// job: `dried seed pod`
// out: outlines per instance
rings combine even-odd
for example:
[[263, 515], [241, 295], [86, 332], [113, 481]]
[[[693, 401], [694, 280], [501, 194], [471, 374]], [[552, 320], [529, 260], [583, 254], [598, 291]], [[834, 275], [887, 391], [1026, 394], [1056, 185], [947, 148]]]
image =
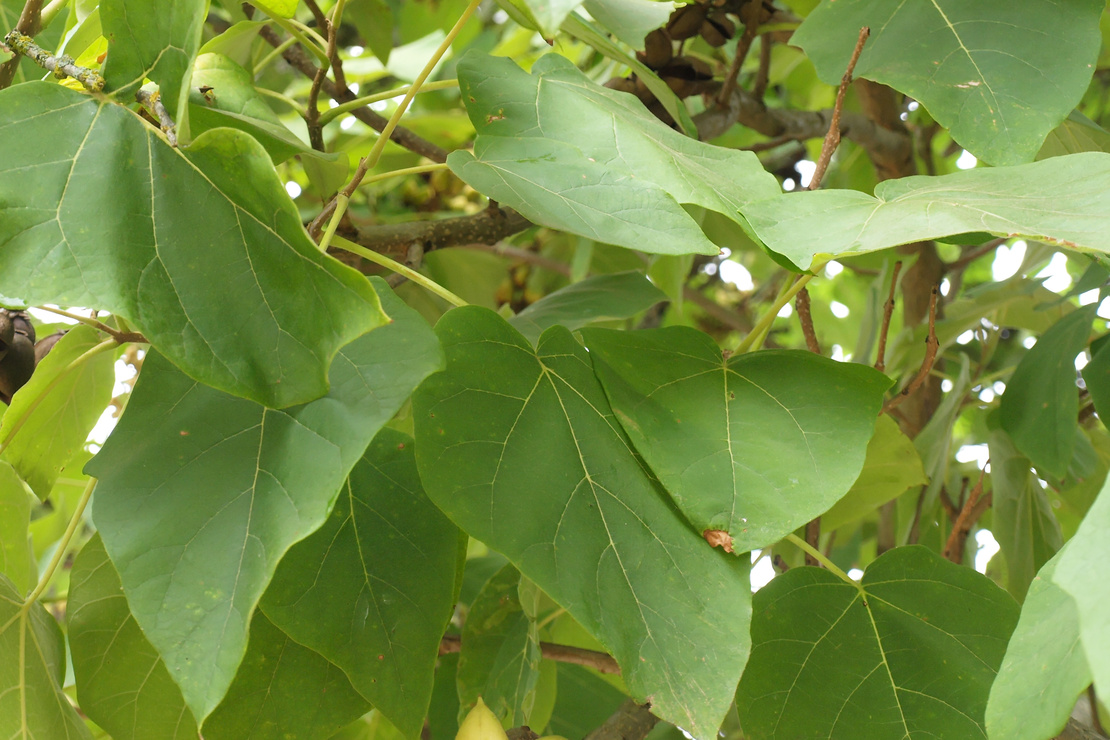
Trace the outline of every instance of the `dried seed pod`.
[[614, 90], [629, 93], [635, 94], [637, 89], [636, 82], [631, 78], [614, 77], [604, 83], [604, 87]]
[[61, 330], [45, 337], [34, 344], [34, 354], [36, 366], [53, 348], [56, 343], [68, 332]]
[[702, 25], [700, 32], [701, 37], [712, 47], [721, 47], [727, 42], [729, 37], [724, 34], [714, 23], [707, 19]]
[[736, 32], [736, 25], [726, 12], [722, 10], [715, 10], [710, 12], [707, 18], [707, 22], [715, 26], [722, 35], [729, 39], [733, 38]]
[[651, 69], [658, 69], [666, 65], [673, 57], [673, 43], [664, 29], [657, 29], [645, 36], [645, 50], [637, 53], [638, 59]]
[[707, 14], [707, 8], [700, 4], [688, 4], [675, 10], [668, 21], [666, 28], [667, 33], [672, 40], [684, 40], [698, 35]]
[[12, 396], [28, 382], [34, 372], [35, 364], [35, 349], [31, 340], [24, 334], [16, 332], [12, 342], [0, 365], [0, 400], [7, 404], [11, 403]]

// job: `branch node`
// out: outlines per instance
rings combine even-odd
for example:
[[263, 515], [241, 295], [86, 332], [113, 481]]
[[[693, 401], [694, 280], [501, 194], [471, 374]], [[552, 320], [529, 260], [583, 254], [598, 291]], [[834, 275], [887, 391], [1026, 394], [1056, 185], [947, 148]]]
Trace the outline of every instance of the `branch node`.
[[16, 30], [12, 30], [4, 38], [4, 44], [14, 53], [28, 57], [41, 67], [53, 73], [56, 78], [62, 79], [69, 77], [76, 79], [90, 92], [101, 92], [106, 84], [104, 78], [94, 70], [76, 65], [71, 57], [65, 55], [57, 56], [51, 54], [35, 44], [32, 38]]

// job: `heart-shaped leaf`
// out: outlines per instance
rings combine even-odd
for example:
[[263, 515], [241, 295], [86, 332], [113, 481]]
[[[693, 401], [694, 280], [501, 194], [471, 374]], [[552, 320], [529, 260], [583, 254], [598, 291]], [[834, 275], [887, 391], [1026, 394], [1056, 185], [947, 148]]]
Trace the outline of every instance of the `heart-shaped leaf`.
[[98, 478], [93, 516], [119, 574], [136, 620], [165, 661], [194, 716], [202, 723], [227, 690], [245, 650], [250, 616], [286, 550], [324, 524], [341, 485], [372, 439], [424, 377], [438, 368], [443, 359], [434, 336], [421, 317], [392, 294], [383, 281], [376, 280], [394, 322], [346, 346], [332, 365], [330, 394], [306, 405], [277, 411], [206, 387], [188, 378], [155, 352], [148, 355], [124, 417], [87, 470]]
[[633, 96], [596, 85], [559, 54], [542, 56], [529, 75], [510, 60], [469, 51], [458, 64], [463, 99], [478, 134], [473, 153], [454, 151], [447, 161], [454, 172], [478, 190], [501, 203], [509, 205], [534, 222], [604, 242], [648, 252], [671, 254], [715, 254], [719, 251], [681, 206], [696, 203], [732, 218], [745, 202], [770, 197], [780, 191], [774, 178], [762, 168], [754, 154], [719, 148], [685, 137], [659, 122]]
[[1020, 611], [1012, 598], [983, 575], [947, 561], [921, 546], [891, 549], [869, 566], [860, 584], [849, 584], [823, 568], [797, 567], [775, 578], [755, 595], [751, 658], [737, 692], [737, 706], [746, 737], [757, 740], [809, 737], [902, 740], [909, 737], [986, 738], [983, 719], [988, 695]]
[[[0, 146], [9, 175], [0, 180], [0, 293], [37, 303], [89, 306], [114, 311], [138, 327], [162, 353], [199, 381], [277, 408], [305, 402], [326, 393], [328, 365], [339, 348], [387, 320], [366, 278], [315, 249], [265, 150], [249, 135], [226, 128], [205, 133], [186, 152], [169, 147], [148, 125], [120, 106], [53, 84], [35, 82], [0, 91]], [[26, 146], [26, 141], [50, 141], [50, 147]]]
[[[804, 49], [825, 82], [836, 86], [845, 71], [861, 27], [869, 26], [872, 32], [853, 73], [891, 86], [923, 104], [935, 120], [950, 130], [953, 137], [976, 156], [998, 166], [1031, 161], [1047, 135], [1077, 105], [1088, 87], [1100, 46], [1099, 20], [1105, 5], [1099, 0], [1076, 0], [1064, 4], [1043, 0], [1017, 0], [995, 5], [948, 0], [826, 0], [811, 13], [790, 41]], [[1045, 43], [1055, 38], [1068, 39], [1066, 44]]]
[[447, 355], [447, 371], [428, 378], [414, 396], [418, 468], [431, 499], [468, 533], [507, 555], [518, 568], [601, 642], [616, 657], [633, 697], [651, 701], [655, 713], [700, 737], [715, 733], [724, 717], [747, 656], [750, 595], [746, 561], [714, 550], [688, 524], [641, 461], [614, 417], [585, 349], [561, 326], [545, 331], [536, 350], [502, 319], [488, 309], [464, 308], [448, 312], [435, 328]]
[[587, 328], [582, 332], [593, 362], [619, 421], [638, 450], [698, 532], [714, 531], [727, 551], [741, 553], [771, 544], [829, 508], [848, 491], [860, 473], [889, 379], [864, 365], [837, 362], [803, 351], [766, 351], [725, 357], [710, 336], [686, 326], [631, 332]]

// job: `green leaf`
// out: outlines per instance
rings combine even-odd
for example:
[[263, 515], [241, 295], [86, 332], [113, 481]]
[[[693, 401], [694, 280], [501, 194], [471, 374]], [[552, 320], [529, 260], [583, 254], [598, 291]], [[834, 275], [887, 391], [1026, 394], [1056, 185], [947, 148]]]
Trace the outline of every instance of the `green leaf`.
[[696, 203], [733, 218], [746, 201], [768, 198], [780, 191], [774, 178], [761, 167], [753, 153], [719, 149], [683, 136], [658, 121], [631, 95], [613, 91], [593, 83], [557, 53], [543, 56], [528, 75], [513, 62], [471, 51], [457, 65], [463, 97], [478, 134], [473, 153], [454, 151], [447, 162], [456, 174], [484, 194], [515, 209], [534, 222], [600, 241], [648, 252], [667, 254], [717, 254], [718, 250], [680, 205]]
[[323, 398], [300, 407], [276, 410], [211, 389], [187, 378], [155, 352], [146, 357], [142, 373], [119, 425], [87, 470], [99, 478], [92, 514], [120, 576], [135, 618], [164, 659], [195, 717], [202, 723], [226, 691], [244, 653], [250, 616], [285, 551], [324, 524], [342, 484], [370, 441], [422, 379], [442, 364], [435, 337], [417, 314], [399, 301], [381, 280], [374, 279], [394, 322], [344, 347], [331, 369], [331, 391]]
[[844, 524], [855, 520], [884, 503], [898, 496], [912, 486], [924, 485], [928, 482], [921, 459], [911, 440], [903, 434], [895, 421], [888, 415], [882, 415], [876, 420], [875, 431], [867, 447], [863, 468], [848, 493], [821, 517], [822, 528], [830, 531]]
[[608, 719], [626, 699], [625, 695], [587, 668], [567, 663], [557, 663], [558, 689], [556, 702], [548, 728], [549, 732], [569, 738], [584, 738]]
[[[1091, 360], [1081, 371], [1083, 379], [1100, 418], [1110, 419], [1110, 342], [1106, 342], [1093, 353]], [[1092, 343], [1092, 349], [1096, 346]]]
[[1077, 110], [1073, 110], [1063, 122], [1049, 133], [1036, 158], [1041, 159], [1083, 152], [1110, 152], [1110, 132], [1085, 116]]
[[1020, 454], [1005, 431], [1000, 429], [991, 431], [988, 441], [990, 456], [993, 518], [990, 528], [997, 540], [1006, 559], [1008, 591], [1016, 598], [1022, 600], [1035, 575], [1053, 556], [1063, 544], [1060, 528], [1044, 490], [1033, 473], [1030, 459]]
[[343, 671], [318, 654], [299, 644], [275, 626], [259, 610], [252, 618], [250, 647], [225, 698], [203, 725], [203, 737], [207, 740], [285, 740], [289, 738], [327, 738], [369, 710], [370, 706], [351, 685]]
[[864, 365], [837, 362], [805, 351], [764, 351], [725, 357], [710, 336], [685, 326], [632, 332], [594, 329], [582, 330], [596, 371], [617, 417], [636, 448], [698, 532], [725, 531], [732, 540], [724, 549], [741, 553], [771, 544], [826, 510], [847, 493], [860, 473], [889, 379]]
[[146, 638], [131, 613], [116, 570], [109, 559], [99, 535], [95, 535], [83, 548], [74, 562], [67, 609], [67, 625], [80, 704], [83, 712], [118, 740], [144, 740], [148, 738], [171, 740], [196, 740], [197, 726], [161, 657]]
[[687, 524], [640, 461], [612, 413], [590, 365], [590, 356], [563, 327], [546, 330], [537, 350], [493, 312], [473, 307], [449, 311], [435, 328], [447, 352], [447, 370], [426, 380], [414, 396], [418, 467], [430, 498], [468, 533], [507, 555], [519, 569], [572, 615], [614, 655], [633, 696], [642, 702], [650, 697], [656, 714], [703, 737], [716, 731], [730, 704], [732, 689], [746, 662], [750, 597], [746, 561], [715, 551]]
[[558, 31], [561, 24], [568, 14], [584, 2], [581, 0], [499, 0], [499, 4], [511, 11], [527, 27], [537, 30], [547, 39], [553, 39]]
[[[275, 165], [299, 154], [315, 157], [327, 162], [346, 160], [346, 154], [324, 154], [313, 149], [294, 135], [273, 111], [264, 97], [255, 87], [250, 73], [229, 57], [220, 54], [208, 53], [197, 56], [189, 100], [191, 129], [195, 135], [213, 128], [224, 126], [244, 131], [258, 140], [270, 155]], [[200, 87], [212, 88], [206, 93], [200, 93]]]
[[793, 193], [746, 205], [743, 211], [753, 229], [769, 248], [805, 270], [817, 255], [843, 255], [873, 251], [903, 244], [972, 232], [985, 232], [996, 236], [1021, 237], [1069, 248], [1083, 247], [1110, 253], [1110, 153], [1090, 152], [1057, 157], [1021, 166], [972, 169], [935, 177], [917, 176], [884, 181], [875, 188], [875, 197], [852, 190], [828, 190]]
[[163, 104], [180, 129], [187, 128], [185, 117], [190, 75], [194, 58], [199, 48], [208, 3], [204, 0], [176, 1], [166, 6], [144, 0], [104, 0], [99, 7], [103, 33], [110, 44], [104, 67], [105, 87], [118, 100], [126, 104], [133, 102], [134, 95], [146, 77], [158, 85]]
[[560, 289], [538, 300], [510, 319], [509, 323], [534, 344], [546, 328], [559, 324], [573, 331], [595, 321], [627, 319], [666, 299], [666, 295], [652, 284], [641, 272], [630, 271], [591, 277]]
[[18, 595], [28, 594], [37, 581], [37, 571], [29, 533], [32, 497], [26, 486], [10, 465], [0, 462], [0, 575], [7, 576]]
[[69, 330], [37, 366], [29, 382], [15, 394], [0, 424], [0, 440], [11, 440], [3, 455], [41, 500], [46, 499], [60, 474], [72, 457], [83, 446], [88, 435], [111, 400], [114, 381], [114, 354], [104, 350], [67, 373], [67, 366], [99, 343], [101, 335], [90, 326], [80, 325]]
[[1060, 479], [1065, 478], [1074, 447], [1078, 410], [1078, 391], [1076, 384], [1075, 358], [1087, 343], [1098, 305], [1091, 305], [1071, 312], [1051, 327], [1022, 358], [1010, 379], [1001, 400], [999, 418], [1003, 429], [1008, 432], [1016, 448], [1039, 468]]
[[260, 605], [269, 620], [292, 639], [342, 669], [358, 692], [408, 737], [418, 737], [429, 706], [440, 639], [453, 612], [458, 530], [426, 497], [417, 476], [412, 439], [387, 428], [378, 433], [360, 462], [354, 467], [325, 525], [290, 550], [283, 559]]
[[[1064, 727], [1078, 697], [1091, 682], [1091, 674], [1079, 638], [1079, 621], [1075, 601], [1052, 581], [1057, 564], [1063, 555], [1063, 550], [1041, 568], [1028, 590], [1017, 626], [1012, 635], [996, 679], [992, 685], [986, 711], [986, 729], [991, 740], [1040, 740], [1057, 735]], [[992, 471], [995, 465], [992, 454]]]
[[1110, 592], [1105, 588], [1110, 579], [1110, 539], [1106, 536], [1110, 523], [1110, 481], [1107, 481], [1059, 560], [1051, 579], [1073, 598], [1078, 615], [1079, 632], [1086, 658], [1092, 674], [1096, 692], [1100, 696], [1110, 696]]
[[369, 0], [362, 2], [358, 2], [345, 6], [343, 20], [350, 20], [355, 26], [366, 45], [378, 60], [384, 65], [388, 64], [390, 53], [393, 48], [393, 34], [394, 18], [392, 10], [386, 0]]
[[487, 582], [472, 604], [462, 631], [460, 656], [456, 673], [459, 699], [459, 722], [473, 708], [480, 696], [506, 728], [532, 725], [531, 716], [535, 700], [541, 657], [538, 629], [534, 620], [524, 611], [517, 595], [520, 579], [520, 572], [511, 565], [506, 565]]
[[674, 2], [658, 2], [654, 0], [585, 0], [583, 7], [598, 24], [611, 33], [619, 40], [636, 50], [643, 51], [645, 36], [653, 30], [665, 25], [675, 6]]
[[[208, 53], [224, 55], [243, 67], [251, 65], [252, 49], [261, 29], [270, 24], [269, 20], [258, 21], [244, 20], [235, 23], [226, 30], [203, 44], [198, 51], [198, 59]], [[194, 63], [194, 75], [191, 88], [196, 89], [200, 84], [196, 78], [196, 66]], [[190, 116], [191, 123], [195, 123], [194, 119]]]
[[755, 594], [751, 658], [737, 692], [737, 707], [746, 736], [754, 740], [808, 737], [901, 740], [910, 737], [985, 738], [984, 713], [989, 692], [1020, 611], [1013, 599], [983, 575], [947, 561], [921, 546], [892, 549], [870, 564], [858, 588], [824, 569], [810, 567], [792, 568]]
[[25, 610], [23, 606], [23, 596], [4, 574], [0, 574], [0, 736], [14, 740], [68, 740], [72, 739], [91, 740], [91, 735], [62, 691], [61, 684], [65, 674], [65, 645], [61, 631], [53, 617], [39, 604], [35, 603]]
[[[809, 15], [790, 42], [803, 48], [825, 83], [837, 85], [847, 67], [861, 27], [869, 26], [872, 31], [853, 74], [891, 86], [923, 104], [935, 120], [950, 130], [953, 138], [979, 158], [997, 166], [1032, 161], [1047, 134], [1077, 105], [1088, 87], [1101, 42], [1099, 19], [1105, 4], [1100, 0], [1076, 0], [1063, 5], [1047, 0], [1019, 0], [999, 5], [943, 0], [912, 2], [860, 0], [826, 0]], [[1046, 39], [1065, 39], [1067, 44], [1046, 43]]]
[[[363, 276], [318, 251], [305, 232], [298, 215], [262, 146], [244, 133], [223, 129], [205, 133], [186, 152], [171, 148], [132, 112], [55, 84], [29, 83], [0, 91], [0, 146], [10, 175], [0, 180], [0, 293], [21, 296], [29, 302], [98, 307], [118, 313], [140, 329], [155, 347], [197, 380], [277, 408], [305, 402], [326, 393], [328, 364], [339, 348], [386, 321], [376, 295]], [[49, 146], [28, 146], [28, 142], [49, 142]]]

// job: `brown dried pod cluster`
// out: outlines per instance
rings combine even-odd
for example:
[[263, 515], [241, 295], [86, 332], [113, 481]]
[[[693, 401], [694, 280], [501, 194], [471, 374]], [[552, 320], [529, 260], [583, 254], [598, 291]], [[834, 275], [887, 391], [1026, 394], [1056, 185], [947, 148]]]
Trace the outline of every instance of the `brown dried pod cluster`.
[[36, 330], [25, 312], [0, 309], [0, 401], [9, 405], [15, 393], [26, 384], [31, 377], [37, 364], [50, 350], [64, 332], [60, 332], [45, 338], [36, 344]]

